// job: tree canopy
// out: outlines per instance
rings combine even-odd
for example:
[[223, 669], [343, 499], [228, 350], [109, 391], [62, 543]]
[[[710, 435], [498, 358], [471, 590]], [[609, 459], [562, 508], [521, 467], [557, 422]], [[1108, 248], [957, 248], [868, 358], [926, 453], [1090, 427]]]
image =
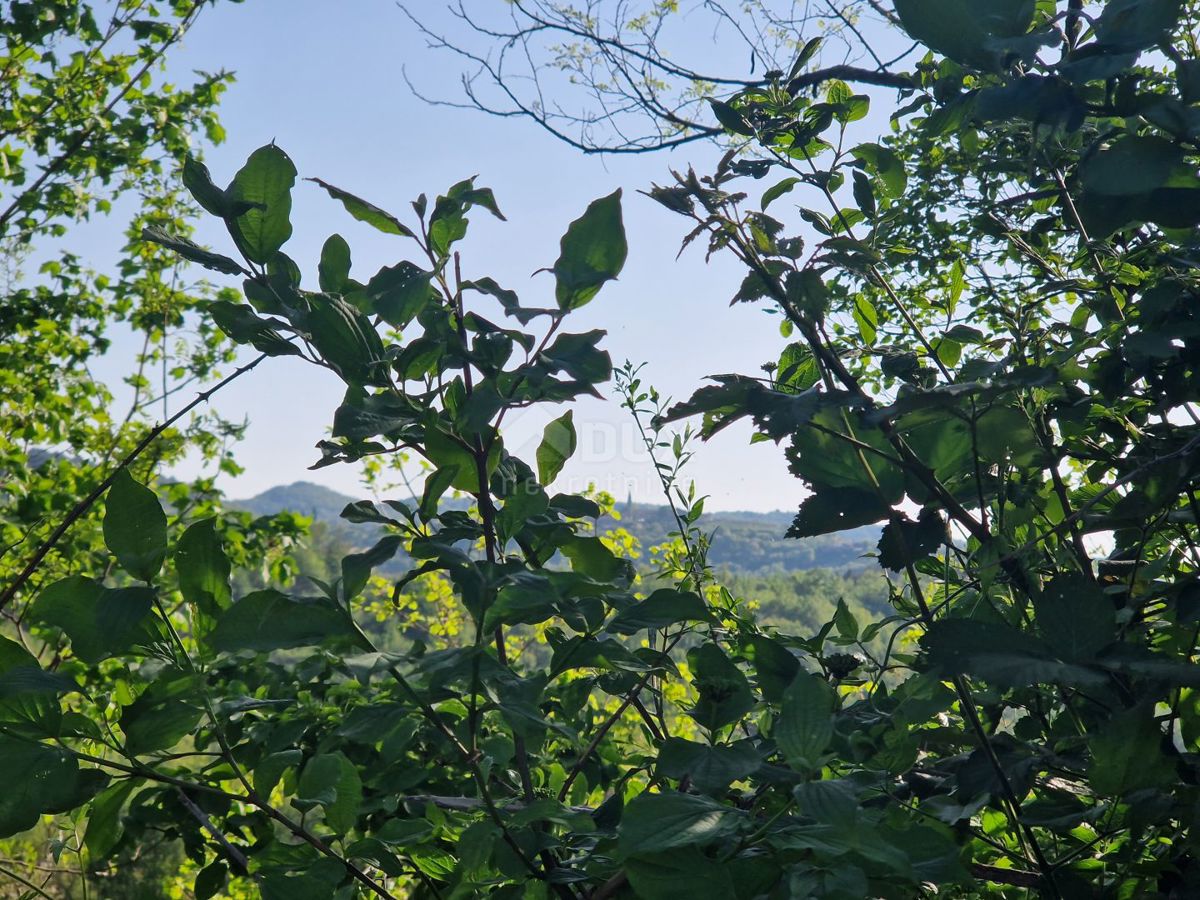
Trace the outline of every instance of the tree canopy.
[[[20, 787], [0, 798], [0, 834], [14, 835], [58, 814], [80, 822], [82, 865], [120, 864], [159, 831], [182, 841], [199, 898], [249, 888], [264, 897], [859, 898], [868, 897], [1190, 897], [1200, 892], [1196, 847], [1200, 611], [1197, 227], [1200, 223], [1198, 5], [1184, 0], [901, 2], [865, 6], [919, 46], [900, 61], [842, 73], [899, 91], [890, 133], [859, 143], [852, 134], [873, 101], [816, 55], [862, 22], [853, 3], [820, 36], [754, 2], [738, 18], [716, 3], [704, 7], [729, 22], [768, 22], [745, 39], [793, 51], [766, 71], [687, 98], [642, 97], [627, 111], [679, 129], [624, 137], [611, 116], [584, 123], [610, 126], [626, 150], [717, 136], [729, 149], [712, 172], [679, 165], [646, 193], [682, 218], [682, 245], [737, 258], [746, 273], [732, 302], [768, 308], [791, 344], [757, 373], [718, 375], [680, 404], [663, 399], [634, 364], [613, 367], [602, 330], [572, 331], [573, 316], [621, 274], [628, 252], [621, 191], [593, 200], [539, 259], [553, 278], [534, 303], [471, 267], [470, 218], [504, 216], [493, 192], [469, 177], [397, 214], [314, 176], [306, 184], [282, 147], [264, 145], [230, 176], [187, 156], [178, 175], [197, 205], [226, 228], [225, 246], [203, 249], [178, 229], [147, 222], [141, 236], [232, 285], [202, 311], [219, 331], [265, 357], [298, 356], [346, 386], [317, 466], [414, 455], [427, 467], [420, 496], [350, 504], [342, 516], [383, 528], [374, 546], [346, 555], [333, 575], [233, 590], [244, 539], [219, 516], [196, 517], [183, 492], [136, 471], [145, 449], [106, 471], [101, 539], [89, 559], [19, 590], [22, 614], [0, 646], [0, 764]], [[767, 626], [710, 564], [701, 495], [685, 481], [688, 456], [742, 418], [779, 447], [807, 492], [788, 534], [797, 538], [880, 525], [876, 561], [888, 580], [887, 616], [839, 605], [813, 634]], [[612, 498], [554, 492], [553, 482], [577, 447], [571, 402], [611, 380], [654, 459], [676, 526], [652, 580], [634, 566], [630, 542], [596, 527]], [[480, 32], [513, 49], [528, 36], [581, 31], [564, 71], [607, 51], [592, 84], [645, 64], [613, 91], [629, 97], [670, 62], [652, 46], [677, 5], [658, 4], [606, 43], [597, 10], [514, 2], [517, 33]], [[395, 239], [396, 261], [371, 274], [357, 270], [349, 242], [333, 233], [315, 260], [289, 258], [292, 194], [321, 190], [349, 216]], [[515, 409], [560, 404], [530, 459], [506, 448], [504, 422]], [[402, 549], [413, 562], [399, 579], [374, 574]]]

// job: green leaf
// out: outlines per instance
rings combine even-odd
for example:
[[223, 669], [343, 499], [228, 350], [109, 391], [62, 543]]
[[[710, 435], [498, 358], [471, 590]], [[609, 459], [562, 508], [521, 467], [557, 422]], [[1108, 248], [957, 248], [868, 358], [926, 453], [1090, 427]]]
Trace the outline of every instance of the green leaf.
[[325, 361], [330, 364], [343, 380], [352, 385], [385, 386], [389, 384], [381, 339], [368, 318], [360, 311], [335, 295], [316, 295], [311, 298], [309, 311], [305, 321], [313, 345]]
[[101, 863], [107, 859], [120, 841], [124, 833], [124, 825], [122, 813], [134, 789], [140, 786], [140, 780], [131, 778], [116, 782], [97, 795], [90, 805], [87, 825], [84, 840], [91, 860], [95, 863]]
[[1162, 754], [1163, 732], [1155, 720], [1152, 703], [1119, 712], [1095, 731], [1089, 741], [1092, 758], [1088, 773], [1090, 786], [1098, 793], [1105, 796], [1121, 796], [1141, 789], [1168, 784], [1174, 781], [1174, 767]]
[[778, 640], [762, 635], [754, 635], [749, 646], [750, 656], [754, 666], [759, 690], [766, 701], [773, 703], [780, 702], [787, 688], [795, 679], [801, 669], [799, 660]]
[[185, 158], [182, 170], [182, 179], [185, 186], [202, 209], [211, 214], [223, 218], [227, 215], [229, 203], [224, 191], [215, 185], [206, 166], [189, 154]]
[[640, 856], [683, 847], [708, 844], [727, 837], [737, 828], [737, 818], [733, 810], [708, 798], [675, 792], [658, 793], [641, 793], [626, 805], [618, 830], [618, 852], [621, 857]]
[[746, 779], [762, 765], [758, 752], [751, 741], [745, 740], [731, 744], [711, 746], [675, 737], [667, 739], [661, 747], [656, 765], [657, 776], [678, 779], [687, 776], [697, 791], [709, 794], [722, 794], [732, 782]]
[[560, 550], [571, 562], [573, 570], [601, 583], [626, 586], [632, 582], [634, 575], [632, 563], [627, 559], [617, 557], [599, 537], [583, 536], [576, 535], [560, 545]]
[[1036, 0], [895, 0], [895, 9], [905, 30], [916, 40], [957, 62], [985, 69], [996, 68], [1003, 58], [989, 39], [995, 37], [1015, 37], [1025, 34], [1034, 18]]
[[553, 268], [556, 279], [556, 300], [559, 308], [568, 311], [581, 307], [590, 301], [605, 283], [616, 278], [624, 266], [628, 251], [621, 210], [621, 189], [592, 202], [580, 218], [571, 223], [560, 244], [560, 255]]
[[217, 650], [230, 652], [240, 650], [268, 651], [293, 647], [313, 646], [332, 639], [352, 639], [358, 636], [347, 611], [322, 598], [294, 598], [270, 589], [251, 593], [235, 603], [220, 616], [209, 640]]
[[78, 686], [72, 679], [60, 674], [43, 670], [33, 655], [19, 644], [5, 637], [0, 637], [0, 723], [16, 725], [24, 732], [28, 726], [33, 733], [44, 736], [58, 735], [62, 712], [56, 695], [78, 690]]
[[700, 900], [710, 898], [732, 898], [742, 896], [736, 891], [730, 864], [713, 861], [694, 847], [664, 853], [640, 854], [625, 861], [625, 870], [635, 896], [644, 900]]
[[735, 134], [749, 137], [754, 135], [754, 129], [747, 121], [741, 112], [728, 103], [710, 98], [709, 103], [715, 117], [724, 129]]
[[226, 256], [207, 250], [184, 237], [170, 234], [162, 229], [154, 226], [146, 226], [142, 232], [142, 239], [163, 246], [187, 260], [198, 264], [211, 270], [233, 275], [244, 275], [249, 274], [241, 264]]
[[414, 234], [393, 215], [366, 201], [352, 194], [334, 186], [318, 178], [308, 178], [307, 180], [315, 183], [327, 191], [332, 198], [341, 202], [346, 210], [356, 219], [370, 225], [383, 233], [413, 238]]
[[180, 590], [185, 600], [193, 604], [209, 616], [216, 616], [219, 611], [228, 607], [231, 601], [230, 575], [231, 566], [216, 530], [215, 519], [207, 519], [190, 525], [176, 544], [174, 555]]
[[334, 234], [327, 239], [322, 247], [318, 270], [319, 285], [322, 291], [332, 293], [342, 293], [349, 278], [351, 267], [351, 253], [349, 245], [339, 234]]
[[1043, 640], [1001, 623], [953, 618], [934, 622], [920, 640], [931, 662], [950, 674], [965, 674], [977, 676], [995, 685], [1003, 687], [1022, 687], [1042, 683], [1059, 683], [1071, 685], [1096, 687], [1107, 683], [1109, 676], [1099, 671], [1059, 661]]
[[869, 346], [873, 346], [876, 340], [878, 327], [878, 316], [874, 306], [866, 295], [855, 295], [854, 301], [853, 318], [858, 327], [859, 333], [864, 343]]
[[54, 583], [43, 590], [31, 607], [30, 614], [33, 619], [62, 630], [70, 639], [73, 653], [85, 662], [96, 663], [111, 656], [123, 654], [136, 645], [150, 643], [156, 638], [148, 618], [155, 596], [153, 590], [143, 587], [109, 589], [97, 582], [80, 576], [72, 576]]
[[937, 551], [948, 539], [946, 524], [935, 510], [922, 509], [917, 522], [912, 522], [906, 516], [891, 520], [883, 529], [878, 545], [880, 565], [884, 568], [899, 571], [926, 558]]
[[802, 179], [798, 177], [791, 177], [783, 179], [763, 193], [760, 203], [761, 208], [764, 212], [772, 202], [785, 194], [790, 192], [796, 185], [802, 183]]
[[538, 470], [538, 482], [544, 486], [549, 485], [559, 474], [567, 461], [574, 453], [577, 447], [577, 437], [573, 422], [573, 411], [569, 410], [560, 417], [550, 422], [544, 430], [542, 440], [536, 451], [536, 459]]
[[837, 700], [832, 689], [822, 678], [807, 672], [799, 672], [784, 693], [772, 736], [790, 765], [799, 771], [807, 773], [819, 767], [821, 757], [831, 742], [833, 735], [833, 715]]
[[662, 628], [685, 621], [713, 621], [712, 615], [703, 599], [694, 592], [663, 588], [655, 591], [644, 600], [622, 611], [609, 624], [606, 630], [618, 634], [634, 634], [641, 630]]
[[1169, 39], [1180, 18], [1184, 8], [1182, 0], [1108, 0], [1096, 23], [1096, 33], [1100, 43], [1116, 51], [1132, 51], [1144, 49]]
[[358, 769], [343, 753], [337, 752], [315, 756], [306, 764], [298, 780], [294, 805], [303, 810], [314, 805], [321, 805], [325, 812], [325, 823], [338, 834], [344, 835], [354, 828], [363, 798], [362, 784]]
[[347, 555], [341, 561], [343, 599], [347, 602], [359, 594], [368, 582], [372, 569], [393, 558], [401, 546], [401, 539], [395, 535], [387, 535], [379, 540], [371, 549], [361, 553]]
[[1183, 166], [1184, 159], [1182, 147], [1162, 137], [1126, 135], [1087, 159], [1080, 165], [1080, 177], [1086, 192], [1104, 196], [1127, 197], [1146, 195], [1158, 188], [1165, 186], [1172, 175]]
[[[216, 325], [237, 343], [249, 343], [261, 352], [270, 356], [301, 355], [300, 349], [284, 337], [270, 324], [279, 320], [264, 319], [255, 314], [250, 306], [219, 300], [209, 304], [208, 311]], [[247, 285], [255, 284], [248, 280]]]
[[218, 859], [202, 869], [197, 873], [193, 886], [194, 900], [210, 900], [218, 895], [224, 889], [227, 880], [228, 866], [223, 860]]
[[240, 251], [252, 262], [265, 265], [291, 236], [292, 228], [290, 221], [291, 201], [291, 189], [295, 182], [297, 171], [287, 154], [271, 143], [253, 152], [225, 191], [231, 203], [247, 207], [240, 214], [227, 220], [227, 227]]
[[404, 261], [394, 266], [382, 268], [368, 283], [366, 289], [374, 310], [387, 322], [395, 328], [405, 328], [435, 296], [431, 284], [432, 274], [409, 262]]
[[1065, 574], [1054, 577], [1034, 599], [1035, 622], [1044, 640], [1061, 658], [1074, 662], [1088, 662], [1118, 637], [1115, 610], [1112, 602], [1097, 584], [1080, 574]]
[[693, 683], [699, 695], [689, 712], [692, 718], [711, 733], [738, 721], [755, 706], [756, 701], [745, 676], [741, 671], [715, 643], [706, 643], [689, 651], [687, 657], [693, 678]]
[[43, 744], [22, 741], [0, 736], [0, 770], [4, 773], [5, 789], [0, 792], [0, 838], [9, 837], [34, 827], [43, 813], [67, 810], [74, 807], [78, 799], [79, 771], [75, 759], [65, 750]]
[[120, 723], [126, 737], [126, 751], [133, 756], [172, 748], [195, 729], [204, 712], [197, 699], [203, 689], [196, 676], [177, 673], [172, 677], [161, 673], [138, 698], [123, 710]]
[[105, 543], [123, 568], [133, 576], [145, 582], [151, 582], [160, 570], [167, 551], [167, 520], [156, 494], [151, 490], [135, 481], [126, 469], [121, 469], [117, 474], [107, 494], [103, 527]]
[[790, 538], [804, 538], [833, 533], [875, 523], [887, 517], [891, 510], [873, 492], [846, 488], [818, 490], [803, 501], [786, 535]]

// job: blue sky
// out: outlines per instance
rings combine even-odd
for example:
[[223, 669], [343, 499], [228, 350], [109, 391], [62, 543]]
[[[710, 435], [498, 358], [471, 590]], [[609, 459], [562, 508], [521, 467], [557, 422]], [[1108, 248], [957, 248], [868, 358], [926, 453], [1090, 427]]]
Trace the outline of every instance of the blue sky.
[[[751, 305], [728, 306], [742, 274], [728, 259], [716, 258], [707, 266], [696, 247], [674, 260], [686, 223], [637, 192], [669, 179], [668, 167], [712, 168], [718, 151], [705, 145], [634, 157], [586, 157], [526, 122], [428, 105], [411, 95], [400, 74], [403, 64], [422, 89], [452, 95], [460, 72], [452, 57], [431, 51], [392, 2], [365, 0], [333, 4], [319, 0], [250, 0], [243, 4], [220, 3], [200, 19], [171, 65], [181, 79], [193, 68], [233, 70], [238, 77], [220, 107], [228, 141], [204, 153], [218, 183], [226, 181], [254, 148], [273, 140], [290, 154], [303, 176], [319, 176], [404, 217], [410, 200], [423, 191], [431, 196], [469, 174], [494, 190], [508, 223], [477, 214], [462, 250], [467, 277], [490, 274], [531, 305], [545, 305], [552, 296], [552, 278], [530, 274], [554, 261], [563, 229], [596, 197], [623, 187], [630, 252], [625, 271], [571, 323], [574, 331], [604, 327], [613, 361], [648, 361], [644, 377], [666, 394], [686, 398], [710, 373], [754, 372], [783, 348], [776, 318]], [[236, 454], [246, 473], [223, 484], [230, 496], [246, 496], [278, 484], [306, 478], [349, 493], [361, 493], [357, 471], [348, 465], [309, 472], [343, 389], [333, 374], [292, 360], [271, 360], [218, 396], [217, 407], [227, 418], [249, 417], [248, 435]], [[749, 444], [749, 430], [734, 428], [702, 446], [688, 472], [712, 509], [793, 509], [804, 492], [788, 474], [781, 450], [770, 444]], [[648, 461], [637, 450], [628, 416], [613, 399], [581, 402], [575, 409], [581, 450], [560, 476], [560, 487], [576, 490], [590, 480], [622, 497], [631, 490], [636, 501], [661, 502]], [[408, 254], [406, 243], [355, 222], [315, 186], [301, 181], [294, 194], [294, 237], [286, 249], [313, 282], [320, 245], [335, 230], [350, 241], [356, 277], [362, 278]], [[514, 419], [507, 440], [510, 449], [535, 443], [555, 409]], [[204, 227], [201, 241], [222, 250], [228, 240], [216, 228]], [[118, 343], [111, 372], [118, 373], [135, 348]]]

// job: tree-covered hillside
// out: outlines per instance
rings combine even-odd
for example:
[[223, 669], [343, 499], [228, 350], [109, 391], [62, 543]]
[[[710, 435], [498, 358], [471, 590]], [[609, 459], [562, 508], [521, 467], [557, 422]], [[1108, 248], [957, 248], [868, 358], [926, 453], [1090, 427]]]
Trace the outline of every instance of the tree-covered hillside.
[[[695, 525], [714, 536], [708, 559], [713, 568], [735, 573], [758, 574], [828, 567], [859, 567], [873, 563], [863, 555], [875, 552], [879, 530], [869, 526], [840, 533], [801, 539], [784, 538], [793, 516], [783, 512], [715, 512], [703, 514]], [[379, 528], [369, 524], [351, 524], [340, 517], [344, 508], [358, 499], [308, 481], [276, 486], [232, 505], [261, 516], [287, 511], [307, 516], [325, 525], [352, 548], [372, 543]], [[664, 543], [678, 527], [670, 508], [663, 505], [625, 503], [615, 508], [616, 517], [603, 517], [598, 524], [602, 533], [617, 527], [627, 529], [645, 549]], [[446, 501], [452, 508], [457, 501]]]

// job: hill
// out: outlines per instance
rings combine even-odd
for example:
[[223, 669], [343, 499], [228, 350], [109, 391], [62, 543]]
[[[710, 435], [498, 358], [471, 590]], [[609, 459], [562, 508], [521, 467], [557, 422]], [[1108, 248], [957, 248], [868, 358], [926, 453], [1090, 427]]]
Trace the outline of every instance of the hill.
[[[706, 513], [699, 522], [700, 528], [714, 534], [709, 560], [714, 567], [738, 573], [757, 574], [798, 571], [819, 568], [857, 568], [869, 563], [862, 555], [873, 550], [878, 539], [878, 528], [866, 527], [834, 535], [796, 540], [783, 537], [794, 515], [780, 510], [764, 513], [739, 511]], [[250, 498], [230, 504], [261, 516], [287, 510], [302, 514], [324, 523], [337, 536], [355, 547], [371, 543], [376, 533], [376, 526], [351, 524], [339, 518], [342, 510], [356, 498], [310, 482], [296, 482], [289, 485], [276, 486]], [[637, 537], [645, 549], [664, 542], [676, 526], [669, 507], [662, 505], [625, 503], [620, 507], [620, 522], [606, 519], [600, 523], [601, 531], [623, 526]]]

